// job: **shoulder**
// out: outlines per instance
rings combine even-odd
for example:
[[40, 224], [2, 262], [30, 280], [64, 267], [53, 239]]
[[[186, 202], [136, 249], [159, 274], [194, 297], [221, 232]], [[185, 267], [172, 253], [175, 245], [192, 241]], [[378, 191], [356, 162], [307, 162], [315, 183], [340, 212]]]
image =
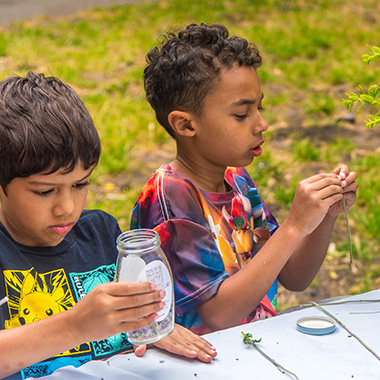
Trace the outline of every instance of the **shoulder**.
[[139, 227], [152, 228], [170, 219], [198, 219], [201, 209], [201, 203], [202, 195], [200, 190], [190, 178], [173, 169], [169, 165], [165, 165], [158, 168], [144, 187], [137, 201], [133, 211], [131, 226], [134, 228]]
[[14, 246], [14, 241], [4, 226], [0, 223], [0, 251], [2, 251], [7, 252], [10, 248]]
[[109, 214], [101, 210], [83, 210], [83, 211], [77, 223], [74, 228], [75, 230], [79, 230], [83, 232], [90, 233], [91, 230], [98, 234], [106, 233], [110, 233], [113, 235], [119, 231], [119, 226], [116, 218]]
[[101, 210], [96, 209], [94, 210], [83, 210], [83, 211], [78, 222], [83, 223], [103, 223], [105, 222], [113, 224], [117, 224], [117, 222], [116, 218], [109, 214]]
[[162, 202], [175, 203], [179, 201], [183, 202], [187, 199], [197, 197], [200, 192], [200, 190], [196, 184], [188, 177], [171, 168], [170, 165], [164, 165], [157, 169], [144, 187], [139, 199], [141, 205], [149, 206], [149, 204], [157, 202], [162, 203]]

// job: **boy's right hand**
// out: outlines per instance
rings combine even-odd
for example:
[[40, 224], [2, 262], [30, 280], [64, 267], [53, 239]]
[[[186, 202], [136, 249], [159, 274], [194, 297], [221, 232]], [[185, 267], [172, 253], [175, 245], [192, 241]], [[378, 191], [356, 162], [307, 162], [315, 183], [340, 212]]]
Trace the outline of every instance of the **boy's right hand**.
[[164, 305], [162, 301], [165, 295], [164, 291], [156, 290], [154, 285], [150, 283], [141, 283], [111, 282], [98, 285], [83, 298], [71, 309], [67, 313], [70, 317], [69, 332], [75, 335], [76, 340], [80, 339], [81, 343], [92, 341], [105, 339], [122, 332], [131, 331], [145, 327], [153, 323], [158, 317], [156, 313], [160, 311]]
[[324, 173], [313, 176], [302, 181], [298, 184], [296, 192], [290, 212], [286, 220], [294, 227], [298, 229], [300, 234], [305, 236], [310, 234], [318, 227], [325, 217], [333, 204], [342, 199], [342, 180], [335, 174], [328, 174]]

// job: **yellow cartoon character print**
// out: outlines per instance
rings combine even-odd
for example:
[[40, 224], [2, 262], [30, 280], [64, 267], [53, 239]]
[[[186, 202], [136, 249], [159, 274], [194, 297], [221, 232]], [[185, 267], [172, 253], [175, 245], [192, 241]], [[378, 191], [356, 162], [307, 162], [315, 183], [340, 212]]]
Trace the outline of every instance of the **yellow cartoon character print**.
[[66, 276], [63, 270], [58, 270], [42, 274], [37, 273], [33, 268], [28, 271], [14, 271], [10, 270], [4, 271], [6, 289], [9, 301], [8, 303], [10, 319], [5, 321], [5, 328], [10, 328], [18, 326], [25, 325], [61, 312], [70, 308], [75, 304], [68, 283]]

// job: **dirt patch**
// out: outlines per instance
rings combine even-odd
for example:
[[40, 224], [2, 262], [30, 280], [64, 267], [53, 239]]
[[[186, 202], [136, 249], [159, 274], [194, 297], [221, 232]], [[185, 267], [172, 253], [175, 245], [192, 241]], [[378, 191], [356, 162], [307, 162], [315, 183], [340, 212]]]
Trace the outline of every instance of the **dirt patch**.
[[7, 25], [14, 21], [22, 21], [29, 20], [34, 17], [43, 15], [62, 16], [76, 13], [82, 10], [95, 8], [96, 7], [108, 7], [123, 4], [138, 3], [140, 0], [53, 0], [0, 0], [0, 25], [6, 26]]

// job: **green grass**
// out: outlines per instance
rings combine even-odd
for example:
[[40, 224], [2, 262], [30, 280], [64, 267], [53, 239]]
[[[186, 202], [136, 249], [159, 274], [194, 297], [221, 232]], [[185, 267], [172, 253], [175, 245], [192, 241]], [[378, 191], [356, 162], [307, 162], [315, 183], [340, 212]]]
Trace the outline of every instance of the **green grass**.
[[[354, 4], [341, 0], [288, 1], [270, 0], [244, 0], [228, 1], [206, 0], [171, 0], [152, 3], [146, 2], [83, 12], [73, 16], [54, 18], [44, 16], [28, 22], [16, 22], [0, 31], [0, 79], [13, 74], [22, 75], [31, 70], [57, 76], [72, 85], [81, 96], [93, 117], [102, 139], [103, 153], [98, 167], [94, 173], [87, 207], [101, 207], [118, 218], [123, 229], [128, 229], [131, 210], [141, 188], [156, 166], [165, 162], [174, 151], [173, 142], [157, 123], [143, 93], [142, 76], [146, 52], [156, 44], [159, 37], [168, 30], [178, 30], [190, 22], [224, 23], [231, 33], [245, 37], [257, 45], [263, 56], [263, 65], [259, 70], [264, 94], [264, 115], [270, 124], [263, 155], [248, 168], [258, 185], [265, 200], [274, 208], [281, 222], [289, 209], [298, 181], [321, 170], [330, 170], [340, 162], [346, 162], [358, 172], [360, 188], [356, 206], [350, 211], [355, 253], [369, 268], [365, 273], [365, 288], [380, 271], [375, 259], [380, 246], [380, 214], [379, 151], [358, 145], [352, 135], [347, 137], [334, 120], [345, 111], [341, 100], [345, 92], [357, 91], [359, 82], [365, 88], [374, 83], [379, 83], [380, 65], [363, 65], [361, 55], [367, 52], [366, 45], [378, 45], [380, 30], [379, 16], [380, 8], [377, 0], [363, 0]], [[339, 254], [347, 255], [348, 243], [344, 233], [335, 237]], [[333, 136], [325, 139], [321, 132], [333, 131]], [[364, 124], [357, 126], [362, 134], [375, 132], [364, 130]], [[344, 232], [344, 221], [342, 217], [337, 228]], [[317, 133], [308, 133], [313, 127]]]

